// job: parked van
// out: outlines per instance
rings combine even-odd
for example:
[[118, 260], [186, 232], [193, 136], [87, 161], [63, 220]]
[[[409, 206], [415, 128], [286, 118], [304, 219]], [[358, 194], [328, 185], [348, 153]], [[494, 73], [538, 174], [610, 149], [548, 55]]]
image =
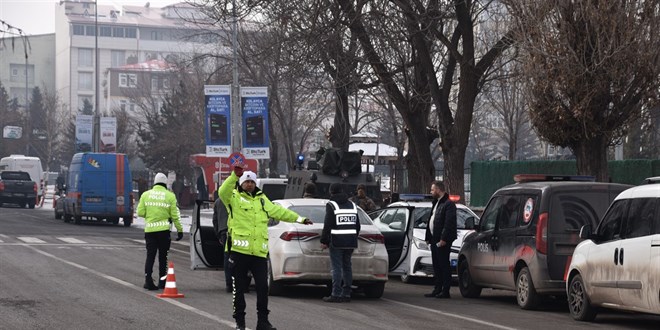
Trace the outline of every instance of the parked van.
[[107, 153], [77, 153], [72, 158], [66, 182], [66, 195], [63, 213], [64, 221], [69, 222], [73, 219], [75, 224], [80, 224], [82, 219], [104, 221], [118, 224], [121, 216], [124, 226], [129, 227], [133, 221], [134, 204], [132, 182], [128, 159], [125, 154]]
[[15, 154], [0, 159], [0, 171], [8, 170], [9, 171], [20, 171], [27, 172], [30, 176], [31, 180], [37, 183], [37, 202], [43, 197], [44, 189], [44, 174], [41, 162], [39, 158]]
[[565, 278], [573, 251], [579, 242], [579, 229], [585, 225], [596, 226], [612, 201], [617, 195], [632, 186], [620, 184], [593, 182], [595, 177], [531, 174], [514, 176], [515, 184], [503, 187], [495, 192], [488, 203], [474, 232], [465, 237], [459, 254], [458, 265], [459, 288], [464, 297], [475, 298], [480, 295], [482, 288], [491, 288], [515, 291], [519, 306], [524, 309], [533, 309], [537, 307], [542, 295], [562, 295], [566, 293]]

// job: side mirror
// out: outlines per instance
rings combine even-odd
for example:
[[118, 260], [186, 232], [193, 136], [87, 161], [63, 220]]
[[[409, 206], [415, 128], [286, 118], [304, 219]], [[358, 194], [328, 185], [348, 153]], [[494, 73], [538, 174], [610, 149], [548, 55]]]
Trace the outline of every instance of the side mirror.
[[403, 223], [401, 222], [393, 222], [389, 224], [389, 226], [390, 228], [398, 231], [401, 231], [403, 227]]
[[582, 239], [588, 239], [592, 238], [592, 230], [591, 225], [585, 225], [583, 226], [582, 226], [579, 233], [579, 237]]
[[465, 220], [465, 229], [475, 229], [475, 219], [474, 217], [470, 217]]

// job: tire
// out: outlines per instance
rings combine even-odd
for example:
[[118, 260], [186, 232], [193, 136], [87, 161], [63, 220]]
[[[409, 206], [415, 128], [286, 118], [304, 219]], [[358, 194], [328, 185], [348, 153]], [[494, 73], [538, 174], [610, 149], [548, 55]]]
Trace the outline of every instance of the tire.
[[469, 270], [469, 266], [467, 260], [461, 260], [458, 266], [458, 285], [462, 296], [466, 298], [478, 298], [480, 295], [483, 288], [473, 283]]
[[56, 211], [55, 212], [55, 219], [59, 220], [60, 219], [62, 218], [62, 215]]
[[400, 276], [402, 284], [403, 283], [412, 283], [413, 279], [413, 277], [407, 273]]
[[63, 216], [65, 224], [66, 223], [68, 223], [72, 221], [72, 216], [66, 213], [66, 207], [64, 210]]
[[531, 276], [529, 269], [526, 266], [519, 271], [516, 281], [516, 295], [518, 304], [522, 309], [527, 310], [532, 310], [536, 308], [539, 304], [540, 298], [538, 294], [535, 289]]
[[267, 283], [268, 285], [268, 292], [269, 296], [280, 296], [284, 294], [284, 285], [274, 280], [272, 268], [270, 259], [268, 259], [268, 266], [269, 274]]
[[35, 201], [31, 201], [27, 203], [29, 204], [28, 205], [29, 209], [34, 209], [35, 207]]
[[365, 296], [369, 298], [381, 298], [384, 292], [385, 284], [385, 282], [379, 282], [375, 283], [363, 286], [364, 290]]
[[590, 300], [587, 294], [582, 277], [578, 274], [571, 279], [568, 292], [568, 302], [570, 314], [575, 320], [582, 321], [593, 321], [597, 314], [597, 309], [591, 305]]
[[79, 225], [80, 225], [82, 220], [82, 216], [74, 216], [74, 224]]
[[107, 219], [107, 222], [109, 222], [115, 225], [118, 225], [119, 221], [119, 217], [112, 217]]
[[126, 227], [130, 227], [133, 221], [133, 217], [131, 216], [127, 217], [123, 217], [123, 225]]
[[21, 202], [20, 204], [20, 208], [26, 208], [27, 204], [26, 202]]

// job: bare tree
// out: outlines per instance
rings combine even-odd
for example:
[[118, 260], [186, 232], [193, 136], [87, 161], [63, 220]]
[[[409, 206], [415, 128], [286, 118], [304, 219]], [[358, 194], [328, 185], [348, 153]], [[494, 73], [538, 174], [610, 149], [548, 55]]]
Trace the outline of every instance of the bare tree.
[[596, 176], [599, 181], [608, 181], [607, 147], [626, 134], [629, 125], [640, 116], [643, 105], [652, 105], [657, 101], [660, 81], [657, 76], [660, 69], [657, 50], [660, 46], [660, 1], [621, 1], [593, 0], [573, 1], [551, 0], [542, 2], [510, 0], [508, 4], [520, 27], [519, 31], [526, 53], [522, 60], [525, 64], [525, 75], [529, 80], [531, 118], [534, 125], [541, 136], [552, 144], [570, 148], [576, 156], [578, 173]]

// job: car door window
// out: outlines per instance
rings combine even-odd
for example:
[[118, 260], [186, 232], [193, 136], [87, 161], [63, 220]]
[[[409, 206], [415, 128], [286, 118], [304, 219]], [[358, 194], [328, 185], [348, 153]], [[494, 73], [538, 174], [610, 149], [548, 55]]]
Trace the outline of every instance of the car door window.
[[517, 196], [507, 196], [504, 201], [500, 206], [498, 213], [498, 228], [503, 229], [514, 228], [517, 224], [517, 220], [519, 212], [521, 208], [519, 201]]
[[493, 230], [495, 228], [498, 218], [500, 210], [503, 206], [504, 202], [508, 196], [495, 196], [488, 205], [484, 212], [484, 214], [481, 220], [481, 224], [480, 229], [483, 231]]
[[428, 222], [430, 218], [432, 208], [430, 207], [416, 207], [413, 212], [414, 229], [415, 228], [419, 228], [424, 229], [428, 227]]
[[393, 209], [388, 209], [382, 213], [380, 217], [373, 219], [374, 224], [383, 232], [404, 231], [406, 227], [407, 209], [401, 208], [391, 208]]
[[621, 200], [613, 202], [614, 203], [607, 212], [605, 216], [601, 222], [598, 228], [597, 233], [600, 241], [605, 242], [615, 240], [620, 238], [620, 232], [621, 226], [625, 218], [628, 206], [628, 200]]
[[630, 204], [630, 217], [628, 217], [625, 227], [622, 231], [621, 238], [633, 238], [651, 235], [653, 223], [658, 206], [658, 199], [650, 198], [640, 198], [636, 199], [633, 199]]

